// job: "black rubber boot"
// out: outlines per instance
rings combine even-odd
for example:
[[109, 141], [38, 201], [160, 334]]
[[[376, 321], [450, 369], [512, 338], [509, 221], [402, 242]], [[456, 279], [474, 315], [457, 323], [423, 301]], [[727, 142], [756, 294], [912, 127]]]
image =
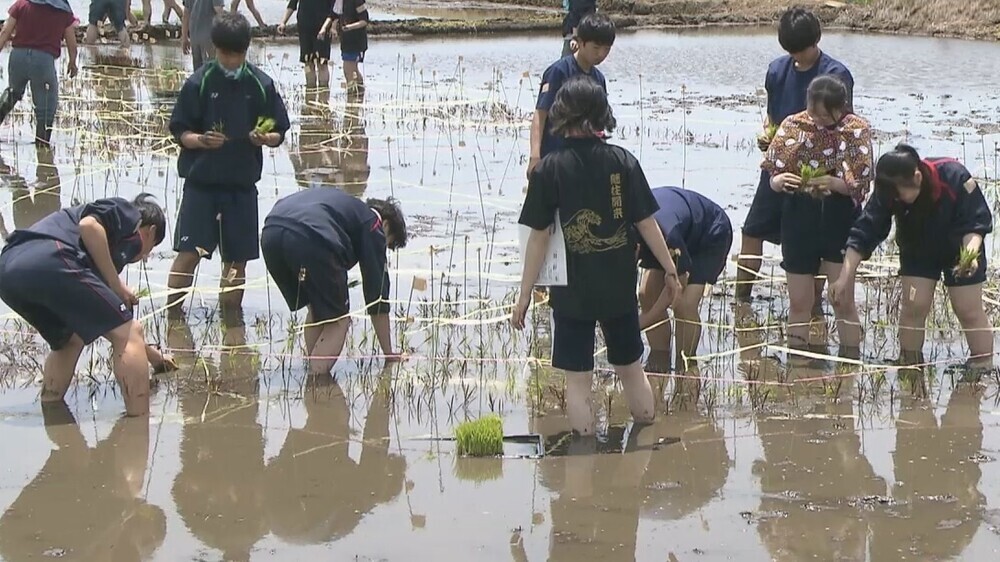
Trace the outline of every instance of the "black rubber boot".
[[0, 124], [2, 124], [6, 118], [13, 109], [18, 101], [14, 97], [12, 88], [7, 87], [0, 95]]

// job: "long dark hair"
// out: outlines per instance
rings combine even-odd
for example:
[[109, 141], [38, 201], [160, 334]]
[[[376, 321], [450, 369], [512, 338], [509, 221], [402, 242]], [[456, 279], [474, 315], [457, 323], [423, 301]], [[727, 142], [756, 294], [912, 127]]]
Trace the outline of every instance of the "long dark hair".
[[[907, 144], [900, 143], [892, 150], [882, 155], [876, 163], [875, 172], [875, 195], [882, 203], [890, 208], [896, 221], [897, 229], [896, 238], [899, 246], [917, 242], [923, 231], [924, 224], [933, 210], [933, 197], [932, 172], [927, 164], [923, 161], [915, 148]], [[910, 181], [918, 169], [922, 176], [919, 195], [913, 204], [905, 206], [899, 203], [897, 185]]]
[[594, 134], [605, 131], [609, 132], [614, 130], [617, 124], [603, 88], [594, 80], [588, 76], [580, 74], [568, 79], [560, 88], [549, 115], [553, 133], [558, 136], [566, 136], [570, 131], [578, 130], [587, 134]]

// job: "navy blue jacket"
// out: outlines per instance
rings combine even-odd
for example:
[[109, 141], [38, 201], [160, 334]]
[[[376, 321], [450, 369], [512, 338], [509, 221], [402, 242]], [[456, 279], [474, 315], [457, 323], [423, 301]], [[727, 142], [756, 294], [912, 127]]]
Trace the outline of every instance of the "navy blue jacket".
[[[560, 59], [548, 67], [543, 74], [535, 110], [549, 111], [554, 103], [558, 92], [566, 80], [578, 74], [584, 74], [589, 76], [607, 92], [606, 79], [597, 67], [591, 69], [590, 73], [585, 73], [581, 68], [572, 54]], [[549, 153], [565, 146], [564, 138], [554, 135], [551, 131], [551, 121], [547, 119], [544, 128], [540, 156], [544, 157]]]
[[388, 301], [390, 285], [386, 254], [387, 244], [381, 219], [365, 202], [336, 188], [313, 188], [294, 193], [278, 201], [266, 218], [263, 228], [280, 227], [290, 230], [310, 239], [320, 248], [333, 253], [346, 271], [360, 264], [364, 296], [370, 314], [386, 314], [390, 308]]
[[806, 110], [807, 103], [806, 94], [809, 83], [818, 76], [830, 74], [840, 78], [847, 86], [849, 99], [853, 99], [854, 80], [849, 70], [840, 62], [825, 53], [821, 53], [817, 62], [807, 71], [799, 71], [795, 69], [794, 59], [788, 55], [781, 56], [770, 63], [765, 80], [765, 88], [767, 92], [767, 109], [770, 122], [777, 125], [789, 116]]
[[188, 183], [203, 188], [251, 190], [260, 179], [263, 165], [262, 147], [256, 147], [250, 142], [249, 134], [255, 128], [258, 117], [272, 118], [275, 122], [274, 131], [283, 137], [290, 127], [289, 120], [284, 103], [271, 77], [248, 62], [239, 79], [229, 79], [215, 60], [202, 66], [185, 81], [173, 110], [169, 125], [170, 132], [179, 144], [182, 133], [189, 131], [200, 134], [220, 127], [228, 139], [219, 149], [189, 149], [182, 146], [178, 162], [178, 172]]
[[109, 245], [110, 254], [118, 274], [142, 252], [142, 242], [138, 232], [141, 219], [139, 212], [132, 203], [122, 198], [98, 199], [93, 202], [59, 210], [47, 216], [28, 228], [15, 230], [9, 237], [5, 249], [29, 240], [44, 239], [54, 240], [81, 252], [87, 252], [81, 240], [79, 223], [84, 217], [93, 216], [105, 229]]
[[[933, 263], [942, 267], [954, 266], [964, 236], [975, 232], [984, 236], [992, 231], [992, 212], [978, 184], [971, 191], [965, 187], [972, 178], [970, 172], [957, 160], [942, 158], [928, 158], [923, 161], [930, 168], [931, 196], [932, 207], [922, 224], [910, 220], [912, 206], [905, 205], [896, 199], [888, 200], [876, 190], [870, 198], [862, 214], [852, 227], [846, 246], [855, 250], [866, 260], [889, 235], [893, 216], [897, 218], [897, 237], [901, 262]], [[901, 227], [917, 234], [913, 237], [899, 237], [898, 232]]]
[[[653, 216], [660, 228], [669, 248], [680, 252], [680, 256], [675, 258], [678, 271], [682, 274], [691, 270], [692, 256], [696, 256], [707, 250], [714, 249], [717, 245], [727, 243], [729, 238], [721, 238], [731, 234], [731, 223], [724, 209], [711, 200], [697, 192], [677, 187], [661, 187], [651, 190], [659, 208]], [[645, 241], [640, 238], [640, 252], [643, 260], [655, 260]]]

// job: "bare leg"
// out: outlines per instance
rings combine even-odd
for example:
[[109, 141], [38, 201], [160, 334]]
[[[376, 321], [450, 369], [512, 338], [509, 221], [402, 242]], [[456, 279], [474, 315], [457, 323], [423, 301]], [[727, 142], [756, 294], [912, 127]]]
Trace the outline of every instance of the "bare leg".
[[[823, 312], [822, 303], [826, 279], [817, 277], [815, 280], [815, 292], [814, 303], [812, 311], [812, 316], [815, 318], [823, 318]], [[836, 280], [836, 277], [831, 278]]]
[[325, 325], [312, 350], [310, 361], [309, 374], [314, 375], [329, 374], [343, 350], [349, 325], [349, 319], [342, 319]]
[[[860, 321], [855, 303], [853, 279], [845, 289], [845, 293], [841, 298], [841, 302], [834, 305], [834, 311], [837, 321], [837, 327], [841, 348], [846, 348], [850, 350], [859, 350], [862, 336]], [[824, 262], [821, 270], [827, 279], [838, 279], [843, 268], [842, 264]]]
[[564, 371], [567, 389], [566, 398], [569, 422], [573, 430], [583, 436], [592, 436], [595, 431], [595, 410], [592, 390], [593, 380], [593, 371], [579, 372]]
[[810, 330], [811, 312], [815, 295], [814, 288], [814, 275], [787, 274], [787, 288], [789, 296], [789, 307], [787, 332], [790, 347], [797, 348], [807, 348], [810, 342], [809, 334]]
[[696, 356], [702, 330], [700, 315], [700, 305], [705, 288], [704, 283], [685, 286], [680, 298], [674, 305], [675, 320], [677, 324], [676, 329], [676, 337], [677, 357], [676, 368], [687, 370], [689, 361], [684, 358]]
[[88, 25], [85, 36], [85, 43], [90, 44], [94, 44], [97, 42], [98, 34], [98, 29], [96, 25], [90, 24], [92, 25]]
[[61, 349], [52, 351], [46, 359], [43, 369], [43, 387], [41, 393], [41, 399], [42, 403], [62, 401], [73, 379], [77, 363], [84, 347], [84, 342], [75, 333]]
[[315, 318], [311, 307], [309, 307], [306, 319], [306, 326], [304, 329], [305, 348], [308, 355], [312, 355], [313, 350], [323, 330], [326, 325], [315, 325]]
[[655, 418], [655, 409], [653, 393], [648, 378], [643, 370], [640, 360], [626, 366], [615, 366], [615, 372], [623, 386], [633, 419], [638, 423], [651, 423]]
[[360, 71], [358, 62], [354, 61], [343, 61], [343, 70], [348, 89], [355, 88], [360, 88], [364, 83], [364, 78]]
[[924, 344], [926, 319], [931, 309], [933, 296], [937, 281], [928, 279], [913, 277], [902, 277], [902, 303], [900, 312], [899, 343], [901, 353], [912, 353], [919, 354], [922, 350]]
[[182, 313], [181, 303], [188, 294], [186, 290], [192, 286], [194, 273], [200, 261], [200, 257], [195, 252], [179, 252], [171, 266], [168, 282], [168, 287], [175, 292], [171, 292], [167, 299], [168, 314], [177, 315]]
[[147, 359], [145, 339], [139, 322], [132, 320], [105, 334], [113, 346], [113, 366], [115, 375], [121, 389], [125, 404], [127, 416], [138, 416], [148, 414], [150, 393], [150, 366]]
[[141, 2], [142, 6], [144, 23], [147, 27], [151, 24], [152, 16], [152, 0], [142, 0]]
[[750, 298], [754, 282], [758, 279], [758, 273], [762, 264], [763, 240], [751, 237], [744, 234], [742, 237], [742, 246], [740, 252], [741, 257], [738, 260], [736, 295], [738, 299], [746, 300]]
[[[652, 308], [665, 286], [662, 272], [654, 270], [644, 270], [639, 295], [641, 311], [645, 312]], [[669, 354], [671, 347], [671, 325], [669, 321], [669, 315], [665, 314], [661, 320], [665, 320], [661, 325], [647, 330], [646, 335], [651, 351], [660, 354], [665, 353]]]
[[970, 286], [952, 287], [948, 289], [952, 307], [964, 330], [970, 352], [971, 360], [978, 363], [992, 364], [993, 346], [993, 333], [983, 306], [982, 283]]
[[317, 68], [317, 86], [321, 88], [328, 88], [329, 86], [330, 75], [329, 62], [325, 60], [316, 62]]
[[223, 262], [222, 269], [222, 278], [220, 282], [220, 288], [225, 291], [220, 294], [219, 301], [222, 306], [228, 308], [241, 308], [242, 302], [244, 292], [243, 288], [227, 290], [236, 287], [242, 287], [245, 283], [245, 278], [246, 262]]
[[308, 90], [316, 87], [317, 83], [316, 70], [314, 64], [315, 64], [312, 60], [308, 60], [304, 65], [306, 84], [307, 91]]

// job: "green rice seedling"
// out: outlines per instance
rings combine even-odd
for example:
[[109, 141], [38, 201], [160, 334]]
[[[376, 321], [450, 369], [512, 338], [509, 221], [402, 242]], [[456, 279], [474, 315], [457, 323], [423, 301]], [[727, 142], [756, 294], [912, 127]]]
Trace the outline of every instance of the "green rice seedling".
[[459, 454], [470, 456], [494, 456], [503, 454], [503, 436], [502, 419], [496, 415], [489, 415], [479, 419], [464, 422], [455, 428], [455, 436]]
[[801, 179], [800, 188], [801, 192], [817, 197], [822, 197], [828, 194], [823, 190], [809, 185], [811, 181], [826, 176], [825, 172], [820, 171], [808, 164], [804, 164], [800, 167], [800, 171], [799, 175]]
[[214, 123], [212, 127], [211, 131], [214, 132], [221, 134], [225, 134], [224, 131], [224, 123], [221, 121], [217, 121], [219, 122]]
[[134, 293], [136, 297], [140, 299], [150, 297], [151, 293], [149, 288], [143, 287], [145, 288], [141, 288]]
[[260, 135], [268, 134], [274, 130], [275, 124], [274, 119], [269, 118], [261, 116], [257, 120], [254, 132]]
[[957, 277], [969, 277], [974, 273], [978, 266], [978, 261], [980, 254], [978, 250], [971, 250], [963, 246], [960, 250], [957, 264], [953, 268], [954, 275]]
[[770, 145], [777, 133], [779, 127], [775, 124], [770, 124], [764, 128], [764, 129], [758, 136], [758, 142], [761, 146], [761, 150], [764, 150], [764, 145]]

